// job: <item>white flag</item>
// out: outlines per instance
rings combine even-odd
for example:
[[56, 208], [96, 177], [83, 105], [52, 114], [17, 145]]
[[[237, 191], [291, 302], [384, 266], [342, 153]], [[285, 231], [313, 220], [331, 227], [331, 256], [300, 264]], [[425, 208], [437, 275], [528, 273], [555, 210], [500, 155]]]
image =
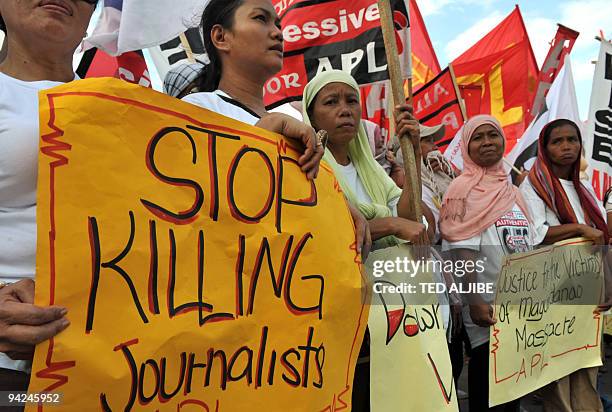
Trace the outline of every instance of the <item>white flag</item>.
[[444, 157], [455, 167], [460, 170], [463, 170], [463, 158], [461, 152], [461, 137], [463, 126], [457, 131], [457, 133], [449, 144], [444, 152]]
[[602, 41], [598, 61], [596, 66], [591, 97], [589, 114], [584, 141], [585, 153], [589, 167], [587, 171], [596, 194], [601, 199], [611, 184], [612, 176], [612, 44], [606, 41]]
[[101, 17], [91, 36], [84, 40], [84, 49], [97, 47], [114, 56], [130, 51], [139, 50], [159, 45], [177, 37], [189, 28], [198, 26], [203, 11], [208, 1], [204, 0], [104, 0], [104, 6]]
[[530, 170], [534, 162], [537, 155], [538, 140], [540, 133], [544, 126], [554, 120], [563, 118], [571, 120], [581, 127], [577, 100], [569, 55], [567, 55], [563, 65], [551, 86], [546, 96], [545, 103], [541, 113], [534, 119], [512, 150], [506, 157], [507, 161], [518, 169], [522, 167], [526, 170]]

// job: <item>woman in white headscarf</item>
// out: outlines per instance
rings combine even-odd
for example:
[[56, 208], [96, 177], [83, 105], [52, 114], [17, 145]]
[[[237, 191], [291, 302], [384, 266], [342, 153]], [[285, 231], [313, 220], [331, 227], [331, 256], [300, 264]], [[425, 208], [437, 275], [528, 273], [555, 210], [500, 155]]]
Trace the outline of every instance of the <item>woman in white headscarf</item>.
[[[361, 108], [359, 88], [354, 79], [348, 73], [338, 70], [330, 70], [319, 74], [309, 82], [304, 91], [303, 102], [303, 114], [305, 122], [312, 125], [317, 130], [326, 130], [328, 134], [328, 145], [323, 158], [332, 168], [345, 195], [351, 204], [359, 209], [369, 222], [374, 247], [392, 246], [407, 240], [415, 244], [420, 243], [426, 227], [423, 223], [409, 220], [409, 192], [400, 189], [373, 157], [365, 130], [361, 121]], [[398, 136], [407, 135], [418, 142], [419, 125], [410, 112], [408, 105], [402, 105], [396, 119]], [[424, 206], [424, 212], [431, 217], [429, 210]]]

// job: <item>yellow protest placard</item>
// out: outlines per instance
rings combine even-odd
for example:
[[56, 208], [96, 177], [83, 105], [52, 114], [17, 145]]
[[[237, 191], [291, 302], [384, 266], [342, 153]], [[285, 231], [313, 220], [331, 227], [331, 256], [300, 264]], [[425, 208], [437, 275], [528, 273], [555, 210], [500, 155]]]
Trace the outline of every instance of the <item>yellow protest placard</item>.
[[350, 408], [353, 373], [367, 318], [351, 216], [331, 170], [323, 166], [315, 183], [308, 181], [297, 165], [298, 153], [282, 137], [140, 87], [112, 79], [82, 80], [41, 93], [41, 133], [38, 190], [38, 236], [36, 305], [66, 305], [71, 324], [62, 334], [37, 346], [29, 391], [50, 391], [63, 393], [62, 410], [234, 411], [239, 410], [300, 411], [332, 411]]
[[400, 245], [395, 247], [377, 250], [370, 253], [365, 265], [372, 291], [372, 300], [368, 324], [370, 336], [370, 382], [371, 412], [414, 411], [424, 412], [459, 411], [441, 307], [436, 293], [428, 293], [422, 286], [435, 285], [431, 270], [411, 271], [409, 261], [414, 261], [408, 246]]
[[605, 322], [604, 326], [604, 330], [603, 333], [608, 335], [612, 336], [612, 315], [608, 313], [604, 317]]
[[583, 239], [574, 239], [530, 252], [506, 257], [499, 277], [494, 307], [497, 322], [490, 330], [489, 404], [493, 406], [517, 399], [553, 381], [582, 368], [601, 365], [600, 342], [603, 325], [601, 314], [594, 312], [600, 300], [603, 289], [603, 269], [601, 252], [595, 252], [590, 242]]

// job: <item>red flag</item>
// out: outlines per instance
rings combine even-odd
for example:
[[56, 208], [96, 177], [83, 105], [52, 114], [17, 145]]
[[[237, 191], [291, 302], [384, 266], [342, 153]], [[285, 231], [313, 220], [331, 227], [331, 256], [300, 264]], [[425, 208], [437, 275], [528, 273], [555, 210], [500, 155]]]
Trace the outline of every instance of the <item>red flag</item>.
[[413, 97], [415, 117], [423, 124], [429, 126], [434, 126], [440, 124], [445, 124], [445, 135], [435, 143], [443, 151], [464, 123], [464, 119], [459, 100], [459, 96], [450, 69], [447, 68], [419, 90], [415, 92]]
[[100, 49], [93, 48], [85, 52], [77, 70], [77, 74], [82, 78], [99, 77], [114, 77], [146, 87], [151, 87], [150, 77], [144, 57], [141, 51], [127, 52], [115, 57], [111, 56]]
[[391, 90], [387, 82], [380, 82], [375, 84], [362, 86], [360, 88], [361, 92], [362, 118], [366, 119], [376, 124], [380, 127], [385, 142], [389, 142], [389, 114], [388, 112], [391, 99]]
[[410, 0], [409, 6], [412, 61], [412, 85], [414, 90], [417, 90], [431, 80], [440, 73], [441, 69], [436, 55], [432, 45], [424, 22], [415, 0]]
[[538, 86], [532, 109], [530, 113], [531, 120], [539, 114], [545, 101], [546, 95], [563, 64], [564, 59], [571, 51], [579, 33], [558, 23], [558, 29], [554, 39], [551, 43], [551, 47], [540, 71], [538, 82]]
[[[513, 12], [489, 33], [463, 54], [452, 62], [458, 82], [465, 98], [468, 116], [476, 114], [490, 114], [496, 117], [502, 125], [507, 139], [506, 153], [510, 151], [529, 123], [530, 117], [529, 112], [535, 96], [538, 69], [518, 5]], [[480, 99], [475, 94], [466, 91], [480, 90]]]

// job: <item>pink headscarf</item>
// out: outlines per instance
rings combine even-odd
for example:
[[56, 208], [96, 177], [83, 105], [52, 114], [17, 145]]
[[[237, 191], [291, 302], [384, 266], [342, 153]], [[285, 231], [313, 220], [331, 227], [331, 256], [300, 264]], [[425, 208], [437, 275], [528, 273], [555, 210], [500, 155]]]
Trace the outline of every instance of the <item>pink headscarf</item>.
[[464, 169], [461, 175], [454, 179], [445, 195], [441, 209], [440, 226], [442, 237], [448, 241], [459, 241], [467, 239], [481, 233], [507, 212], [511, 211], [516, 202], [530, 221], [526, 204], [517, 188], [509, 180], [503, 165], [503, 159], [489, 168], [480, 167], [469, 157], [468, 146], [473, 134], [478, 127], [488, 124], [496, 128], [505, 141], [505, 137], [501, 125], [494, 117], [487, 115], [477, 115], [468, 120], [461, 130], [461, 149], [464, 165]]

